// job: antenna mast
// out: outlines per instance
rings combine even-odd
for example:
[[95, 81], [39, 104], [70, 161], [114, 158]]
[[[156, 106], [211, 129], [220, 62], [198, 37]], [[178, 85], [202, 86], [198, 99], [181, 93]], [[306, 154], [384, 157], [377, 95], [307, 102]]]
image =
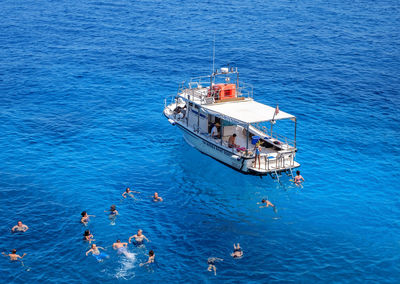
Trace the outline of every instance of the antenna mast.
[[215, 33], [214, 31], [213, 46], [213, 61], [212, 70], [212, 74], [214, 72], [214, 68], [215, 56]]

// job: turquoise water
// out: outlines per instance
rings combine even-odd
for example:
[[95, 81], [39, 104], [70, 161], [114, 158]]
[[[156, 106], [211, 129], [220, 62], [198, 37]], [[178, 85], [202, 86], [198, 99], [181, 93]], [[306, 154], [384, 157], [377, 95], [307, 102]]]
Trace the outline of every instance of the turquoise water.
[[[400, 221], [400, 207], [397, 169], [400, 164], [400, 105], [399, 88], [400, 6], [398, 1], [292, 1], [270, 2], [262, 1], [176, 2], [154, 1], [73, 1], [3, 1], [0, 11], [0, 166], [1, 230], [0, 241], [2, 252], [16, 247], [20, 254], [25, 252], [24, 267], [3, 259], [0, 263], [1, 283], [20, 282], [99, 283], [144, 281], [173, 282], [301, 282], [395, 283], [400, 281]], [[186, 144], [177, 128], [170, 125], [162, 115], [164, 97], [175, 93], [179, 83], [192, 76], [206, 75], [211, 71], [213, 34], [216, 38], [216, 65], [237, 64], [243, 80], [254, 85], [255, 99], [298, 116], [298, 159], [306, 182], [303, 189], [294, 188], [286, 178], [281, 185], [268, 178], [244, 176], [201, 154]], [[89, 246], [81, 240], [85, 229], [79, 222], [83, 209], [94, 215], [88, 227], [94, 235], [97, 245], [106, 247], [110, 258], [100, 263], [84, 254]], [[140, 228], [151, 241], [143, 248], [129, 247], [135, 259], [128, 259], [113, 252], [110, 245], [118, 238], [125, 241]], [[207, 271], [207, 258], [213, 256], [223, 258], [223, 262], [217, 264], [217, 277]], [[11, 234], [9, 230], [20, 219], [31, 228], [23, 235]], [[277, 215], [271, 210], [258, 208], [257, 202], [267, 196], [278, 208]], [[245, 254], [239, 261], [229, 257], [234, 242], [240, 242]], [[113, 227], [104, 211], [114, 203], [120, 213]], [[149, 249], [155, 250], [157, 265], [151, 268], [138, 266], [146, 260]], [[127, 185], [138, 191], [137, 200], [122, 200], [121, 194]], [[149, 200], [155, 190], [166, 200], [156, 205]]]

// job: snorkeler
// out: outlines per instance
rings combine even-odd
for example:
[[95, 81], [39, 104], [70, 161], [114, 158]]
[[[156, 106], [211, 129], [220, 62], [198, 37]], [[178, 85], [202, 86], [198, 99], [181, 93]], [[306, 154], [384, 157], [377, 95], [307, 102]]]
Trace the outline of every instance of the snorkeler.
[[150, 250], [149, 253], [148, 261], [144, 263], [141, 263], [140, 266], [142, 266], [146, 264], [150, 264], [155, 262], [155, 254], [153, 250]]
[[125, 191], [125, 192], [122, 193], [122, 195], [125, 199], [126, 198], [128, 194], [131, 198], [134, 198], [134, 195], [131, 193], [141, 193], [139, 192], [130, 190], [130, 189], [128, 186]]
[[243, 256], [243, 252], [241, 248], [239, 243], [236, 244], [238, 245], [233, 244], [234, 248], [233, 254], [232, 252], [231, 255], [233, 258], [241, 258]]
[[86, 211], [83, 211], [81, 214], [82, 217], [81, 218], [80, 222], [85, 225], [87, 225], [90, 219], [90, 217], [95, 217], [95, 215], [88, 215]]
[[294, 184], [295, 182], [296, 186], [301, 186], [301, 183], [305, 181], [303, 177], [300, 175], [300, 171], [296, 171], [296, 175], [294, 179]]
[[25, 232], [29, 229], [27, 225], [24, 224], [20, 221], [18, 221], [17, 225], [16, 225], [10, 230], [13, 232], [17, 231], [20, 232]]
[[108, 258], [108, 255], [103, 252], [99, 252], [101, 251], [98, 249], [106, 250], [102, 247], [99, 247], [95, 245], [97, 244], [92, 244], [91, 247], [91, 249], [86, 252], [86, 256], [88, 256], [89, 253], [93, 253], [92, 254], [98, 261], [102, 261], [103, 259]]
[[160, 197], [159, 197], [157, 192], [155, 192], [153, 196], [153, 201], [156, 202], [161, 202], [164, 200]]
[[210, 257], [210, 259], [209, 257], [207, 261], [208, 267], [208, 269], [206, 270], [210, 271], [214, 270], [214, 274], [216, 277], [216, 269], [215, 262], [219, 261], [223, 261], [223, 259], [214, 257]]
[[93, 235], [91, 234], [90, 230], [85, 230], [84, 234], [83, 235], [83, 239], [84, 241], [88, 241], [90, 243], [93, 241], [95, 241], [95, 239], [93, 239]]
[[118, 239], [112, 246], [114, 250], [117, 250], [117, 253], [120, 254], [124, 254], [125, 256], [129, 256], [129, 252], [127, 250], [128, 243], [125, 242], [123, 243]]
[[27, 254], [25, 253], [21, 256], [15, 253], [17, 252], [16, 249], [13, 249], [10, 254], [6, 254], [5, 252], [2, 252], [3, 255], [10, 258], [10, 261], [16, 261], [21, 260], [21, 264], [24, 265], [22, 261], [23, 257]]
[[137, 233], [138, 234], [136, 234], [132, 236], [128, 239], [128, 242], [131, 243], [131, 239], [134, 238], [135, 240], [134, 244], [135, 246], [139, 246], [143, 244], [143, 241], [144, 239], [148, 241], [146, 242], [150, 242], [145, 235], [142, 234], [142, 230], [140, 228]]

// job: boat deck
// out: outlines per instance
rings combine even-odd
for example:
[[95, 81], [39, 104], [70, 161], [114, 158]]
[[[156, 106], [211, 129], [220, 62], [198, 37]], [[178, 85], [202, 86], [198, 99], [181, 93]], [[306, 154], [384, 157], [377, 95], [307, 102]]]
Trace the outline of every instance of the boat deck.
[[278, 173], [284, 171], [295, 168], [300, 167], [300, 164], [295, 161], [291, 162], [285, 159], [285, 160], [284, 164], [280, 163], [271, 162], [269, 165], [264, 163], [263, 159], [261, 159], [261, 167], [259, 168], [257, 163], [257, 167], [255, 168], [253, 164], [253, 166], [249, 166], [248, 169], [256, 173], [263, 174], [273, 173], [278, 172]]

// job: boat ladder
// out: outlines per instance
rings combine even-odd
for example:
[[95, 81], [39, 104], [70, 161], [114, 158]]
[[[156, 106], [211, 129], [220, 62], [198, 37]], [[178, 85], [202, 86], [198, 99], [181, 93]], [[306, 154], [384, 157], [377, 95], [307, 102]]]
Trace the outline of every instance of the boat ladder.
[[287, 176], [291, 176], [292, 178], [292, 180], [294, 180], [294, 176], [293, 173], [292, 168], [289, 168], [287, 172], [286, 171]]
[[280, 184], [280, 179], [281, 175], [275, 170], [274, 171], [270, 173], [271, 177], [274, 179], [276, 179]]

